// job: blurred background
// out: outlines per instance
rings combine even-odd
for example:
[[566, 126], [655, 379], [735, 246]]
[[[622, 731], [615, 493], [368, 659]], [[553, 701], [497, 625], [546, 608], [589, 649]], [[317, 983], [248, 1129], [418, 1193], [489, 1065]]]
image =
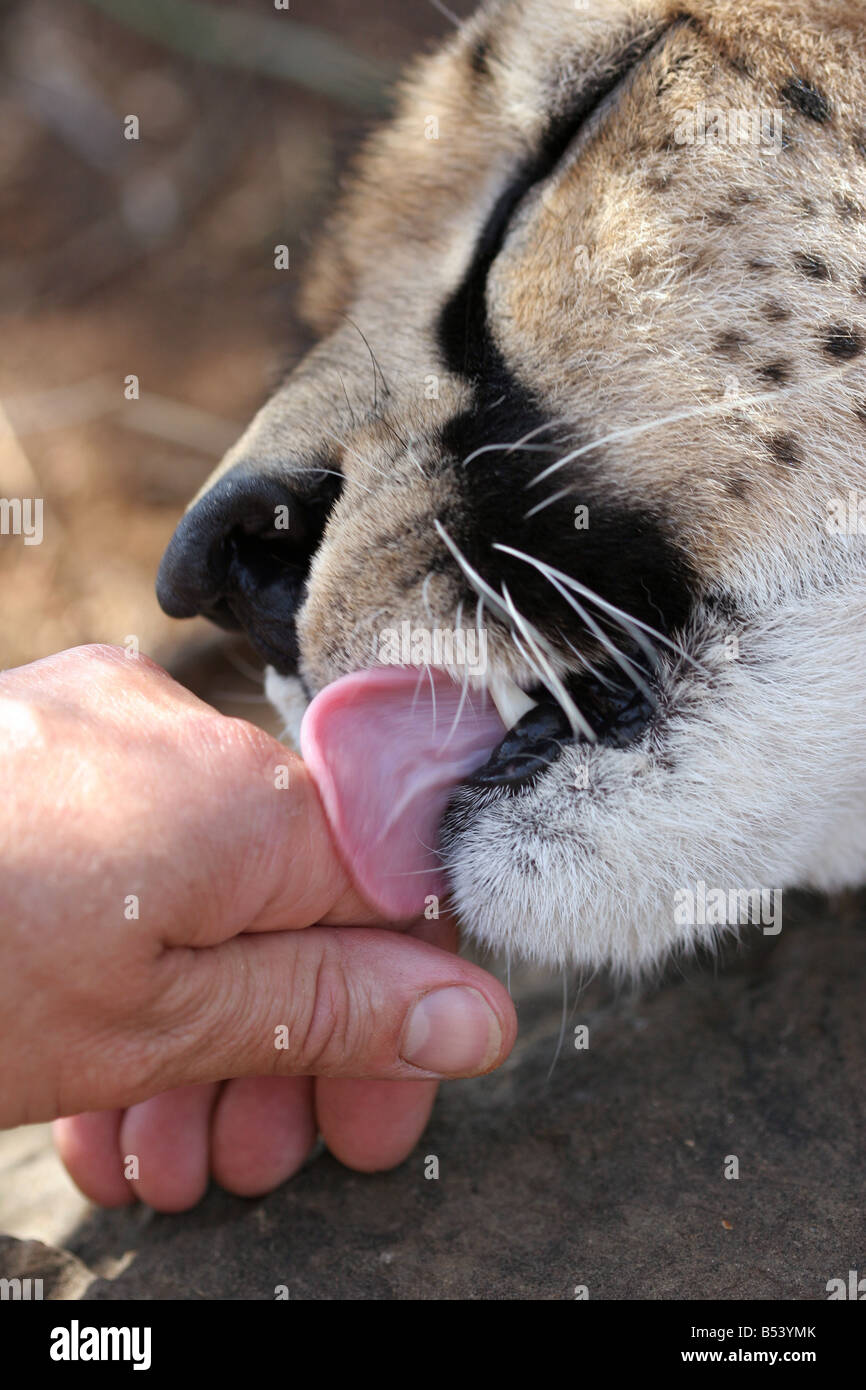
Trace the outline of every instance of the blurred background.
[[[4, 0], [0, 13], [0, 498], [43, 498], [43, 541], [26, 546], [21, 535], [0, 535], [0, 668], [16, 665], [78, 643], [138, 639], [141, 648], [224, 709], [266, 717], [254, 673], [261, 663], [203, 622], [177, 624], [160, 613], [152, 590], [160, 555], [184, 506], [277, 381], [309, 345], [293, 306], [310, 249], [352, 151], [389, 106], [390, 85], [405, 61], [474, 7], [464, 0], [285, 0], [195, 0]], [[275, 245], [289, 246], [291, 270], [274, 269]], [[125, 399], [125, 380], [137, 376], [140, 399]], [[137, 118], [139, 139], [125, 138], [130, 116]]]

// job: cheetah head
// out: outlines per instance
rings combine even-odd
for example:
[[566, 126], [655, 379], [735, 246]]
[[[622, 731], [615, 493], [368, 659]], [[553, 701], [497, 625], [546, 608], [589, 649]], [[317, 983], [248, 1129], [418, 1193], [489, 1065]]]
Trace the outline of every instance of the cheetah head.
[[540, 960], [633, 970], [712, 937], [728, 918], [682, 907], [701, 885], [723, 894], [858, 882], [866, 864], [866, 627], [859, 499], [866, 486], [866, 16], [856, 0], [492, 0], [402, 82], [395, 118], [367, 144], [306, 281], [305, 302], [320, 341], [254, 420], [186, 514], [162, 562], [158, 592], [166, 612], [243, 626], [271, 669], [268, 688], [286, 715], [315, 696], [300, 736], [344, 851], [366, 893], [390, 914], [404, 917], [446, 892], [475, 940]]

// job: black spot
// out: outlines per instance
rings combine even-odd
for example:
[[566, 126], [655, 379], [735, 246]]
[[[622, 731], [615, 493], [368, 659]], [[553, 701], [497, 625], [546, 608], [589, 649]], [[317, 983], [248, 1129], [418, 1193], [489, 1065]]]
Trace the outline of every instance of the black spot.
[[866, 399], [862, 399], [855, 407], [855, 415], [862, 424], [866, 425]]
[[849, 222], [862, 220], [864, 215], [863, 207], [855, 197], [848, 193], [837, 193], [834, 199], [838, 215], [842, 221]]
[[775, 461], [786, 468], [798, 468], [802, 466], [802, 460], [795, 437], [790, 433], [785, 432], [775, 434], [766, 441], [768, 450]]
[[675, 81], [683, 67], [693, 60], [695, 53], [688, 52], [678, 55], [669, 62], [666, 69], [659, 77], [656, 84], [656, 97], [661, 96]]
[[824, 260], [820, 257], [811, 253], [797, 252], [794, 256], [794, 262], [798, 270], [807, 278], [817, 281], [829, 281], [831, 277], [830, 269]]
[[860, 275], [858, 286], [859, 294], [866, 295], [866, 271]]
[[716, 339], [715, 346], [716, 351], [727, 357], [732, 357], [738, 355], [743, 347], [749, 340], [745, 335], [735, 330], [727, 330]]
[[814, 203], [809, 197], [804, 197], [800, 199], [800, 205], [803, 212], [806, 217], [813, 217], [816, 213], [816, 208]]
[[866, 341], [860, 331], [843, 326], [833, 326], [827, 330], [823, 338], [824, 351], [833, 358], [840, 360], [850, 360], [860, 355], [866, 346]]
[[725, 494], [738, 501], [745, 501], [748, 497], [750, 493], [750, 485], [748, 480], [741, 477], [736, 477], [727, 480], [725, 484]]
[[672, 181], [672, 174], [669, 172], [656, 172], [647, 175], [645, 182], [647, 187], [653, 192], [662, 192], [669, 188]]
[[791, 378], [791, 362], [783, 361], [776, 361], [758, 367], [758, 375], [767, 382], [772, 384], [785, 385]]
[[746, 188], [735, 188], [730, 192], [729, 197], [730, 202], [736, 206], [744, 206], [759, 201], [759, 195], [754, 190]]
[[732, 224], [735, 220], [735, 216], [731, 210], [726, 208], [710, 210], [707, 214], [707, 219], [710, 224], [716, 226], [724, 226]]
[[791, 317], [791, 311], [776, 300], [766, 300], [762, 307], [761, 311], [764, 317], [770, 322], [779, 323], [788, 321]]
[[480, 38], [473, 44], [470, 54], [470, 66], [473, 73], [480, 78], [486, 78], [490, 76], [488, 62], [490, 54], [490, 46], [487, 38]]
[[860, 127], [854, 131], [852, 138], [852, 144], [857, 154], [862, 158], [866, 159], [866, 128]]
[[780, 97], [801, 114], [814, 121], [822, 124], [828, 121], [831, 115], [831, 108], [828, 100], [818, 89], [804, 79], [796, 77], [788, 81], [780, 90]]
[[706, 595], [702, 602], [709, 613], [716, 616], [730, 626], [737, 626], [741, 624], [744, 616], [739, 599], [735, 598], [728, 590], [717, 590]]

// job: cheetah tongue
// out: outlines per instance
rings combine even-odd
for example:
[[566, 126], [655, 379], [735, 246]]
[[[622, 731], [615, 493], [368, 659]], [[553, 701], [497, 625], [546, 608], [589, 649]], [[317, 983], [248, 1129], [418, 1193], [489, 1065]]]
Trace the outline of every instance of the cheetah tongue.
[[388, 917], [405, 920], [422, 912], [428, 895], [447, 891], [436, 848], [440, 821], [454, 786], [487, 759], [506, 731], [495, 709], [478, 692], [469, 692], [460, 708], [462, 689], [443, 675], [428, 676], [412, 669], [387, 667], [356, 672], [322, 689], [306, 711], [300, 733], [301, 750], [319, 791], [338, 847], [362, 894]]

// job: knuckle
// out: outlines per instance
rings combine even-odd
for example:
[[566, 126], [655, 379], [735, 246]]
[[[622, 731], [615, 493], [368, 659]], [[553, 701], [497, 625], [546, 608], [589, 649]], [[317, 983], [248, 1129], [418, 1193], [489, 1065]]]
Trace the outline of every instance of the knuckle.
[[93, 643], [72, 648], [62, 655], [69, 659], [84, 663], [102, 664], [111, 667], [115, 667], [121, 662], [126, 660], [124, 648], [106, 643]]
[[134, 675], [158, 676], [167, 682], [171, 679], [163, 667], [145, 653], [138, 650], [133, 652], [122, 646], [105, 643], [93, 643], [76, 647], [59, 654], [59, 660], [71, 662], [75, 666], [88, 670], [91, 665], [100, 667], [103, 680], [113, 676], [127, 684]]
[[365, 1043], [365, 1012], [354, 993], [338, 948], [326, 946], [319, 960], [314, 979], [292, 995], [297, 1011], [291, 1049], [293, 1061], [304, 1072], [326, 1075], [350, 1058], [359, 1055]]
[[267, 764], [268, 768], [276, 755], [290, 760], [291, 755], [288, 749], [278, 743], [265, 731], [240, 718], [219, 716], [221, 728], [229, 748], [245, 763], [257, 767]]
[[239, 1074], [243, 1074], [254, 1064], [256, 1048], [239, 1045], [255, 1015], [255, 1000], [248, 986], [238, 943], [233, 940], [220, 949], [226, 952], [226, 970], [210, 969], [209, 951], [188, 947], [174, 947], [164, 952], [152, 969], [147, 992], [137, 1009], [138, 1029], [142, 1036], [151, 1040], [155, 1054], [163, 1060], [168, 1057], [201, 1080], [216, 1079], [227, 1060], [240, 1062]]

